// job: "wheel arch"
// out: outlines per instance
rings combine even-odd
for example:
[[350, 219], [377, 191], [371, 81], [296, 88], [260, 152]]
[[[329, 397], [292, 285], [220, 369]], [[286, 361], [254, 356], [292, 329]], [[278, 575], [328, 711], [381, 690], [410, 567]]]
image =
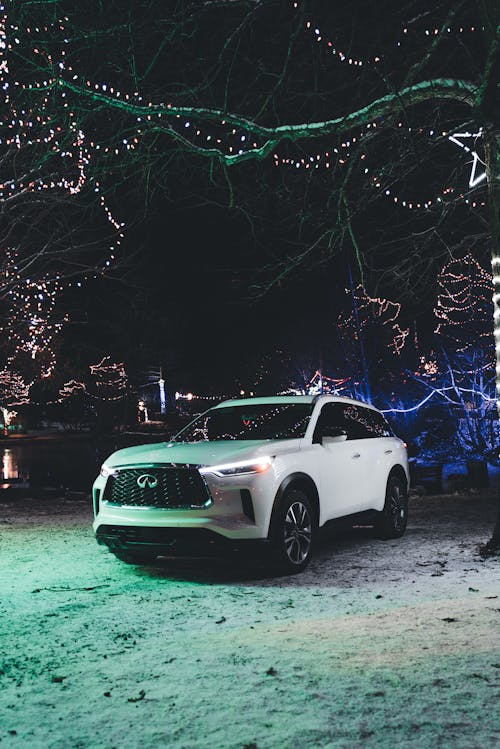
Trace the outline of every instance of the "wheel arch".
[[391, 468], [389, 473], [388, 480], [393, 476], [396, 476], [404, 481], [407, 489], [409, 485], [408, 477], [406, 472], [402, 465], [398, 464]]
[[306, 493], [312, 505], [316, 526], [319, 526], [320, 514], [320, 510], [319, 493], [315, 482], [308, 474], [301, 472], [296, 472], [289, 475], [284, 479], [279, 487], [275, 497], [271, 514], [268, 534], [270, 533], [273, 525], [273, 520], [284, 496], [289, 489], [300, 489]]

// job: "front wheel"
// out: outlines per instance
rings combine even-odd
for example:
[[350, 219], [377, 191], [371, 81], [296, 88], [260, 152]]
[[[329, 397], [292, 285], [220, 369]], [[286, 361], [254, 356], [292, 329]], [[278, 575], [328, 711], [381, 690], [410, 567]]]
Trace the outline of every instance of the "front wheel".
[[408, 496], [407, 483], [400, 476], [394, 475], [388, 479], [384, 508], [380, 513], [375, 527], [378, 534], [384, 539], [398, 538], [403, 536], [406, 529], [408, 518]]
[[287, 492], [281, 502], [272, 521], [270, 536], [275, 563], [278, 570], [284, 573], [294, 573], [302, 571], [308, 564], [312, 554], [315, 531], [314, 513], [308, 496], [302, 490], [294, 489]]

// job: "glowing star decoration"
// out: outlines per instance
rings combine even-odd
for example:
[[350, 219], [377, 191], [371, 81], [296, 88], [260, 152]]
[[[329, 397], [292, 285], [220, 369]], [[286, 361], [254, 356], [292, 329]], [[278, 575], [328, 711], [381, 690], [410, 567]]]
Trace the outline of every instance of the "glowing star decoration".
[[[449, 185], [442, 187], [436, 194], [419, 197], [399, 194], [392, 180], [388, 183], [380, 173], [371, 169], [368, 155], [364, 150], [364, 141], [377, 127], [377, 121], [366, 123], [365, 129], [336, 142], [327, 149], [307, 155], [302, 154], [296, 158], [281, 155], [275, 152], [273, 156], [273, 165], [278, 168], [286, 168], [298, 174], [305, 170], [335, 170], [345, 168], [353, 158], [358, 159], [360, 168], [371, 186], [396, 206], [403, 209], [428, 211], [436, 208], [440, 210], [446, 203], [461, 201], [473, 208], [485, 206], [487, 201], [481, 201], [476, 198], [470, 199], [465, 193]], [[396, 125], [398, 133], [408, 133], [412, 138], [439, 139], [446, 139], [450, 137], [447, 131], [437, 131], [433, 128], [405, 126], [400, 120]], [[477, 176], [474, 170], [473, 177], [475, 184], [483, 178]]]
[[[469, 187], [472, 188], [476, 186], [486, 179], [486, 172], [483, 168], [482, 173], [476, 174], [481, 168], [478, 171], [478, 164], [481, 164], [481, 167], [485, 167], [484, 163], [480, 158], [475, 148], [476, 140], [482, 136], [482, 128], [476, 133], [471, 133], [467, 132], [463, 133], [456, 133], [448, 137], [449, 140], [472, 155], [473, 159], [470, 177], [469, 180]], [[473, 138], [473, 148], [469, 147], [464, 141], [469, 141]]]

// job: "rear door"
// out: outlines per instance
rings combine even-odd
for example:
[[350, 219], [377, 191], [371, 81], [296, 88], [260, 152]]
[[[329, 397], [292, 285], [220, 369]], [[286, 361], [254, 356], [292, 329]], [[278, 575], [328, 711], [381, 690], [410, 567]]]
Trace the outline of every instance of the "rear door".
[[384, 502], [388, 476], [393, 465], [398, 462], [398, 457], [401, 450], [401, 442], [394, 437], [388, 424], [380, 412], [367, 408], [361, 410], [365, 411], [366, 424], [371, 438], [366, 446], [366, 453], [370, 479], [367, 483], [367, 509], [382, 509]]

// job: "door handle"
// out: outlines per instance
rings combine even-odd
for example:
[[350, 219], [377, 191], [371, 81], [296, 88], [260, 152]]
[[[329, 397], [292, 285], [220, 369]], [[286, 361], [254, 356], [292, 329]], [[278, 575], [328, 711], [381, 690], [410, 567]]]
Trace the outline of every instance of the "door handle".
[[353, 459], [359, 458], [361, 457], [360, 453], [354, 453], [352, 456]]
[[386, 455], [387, 454], [392, 454], [393, 450], [391, 449], [386, 450], [384, 451]]

